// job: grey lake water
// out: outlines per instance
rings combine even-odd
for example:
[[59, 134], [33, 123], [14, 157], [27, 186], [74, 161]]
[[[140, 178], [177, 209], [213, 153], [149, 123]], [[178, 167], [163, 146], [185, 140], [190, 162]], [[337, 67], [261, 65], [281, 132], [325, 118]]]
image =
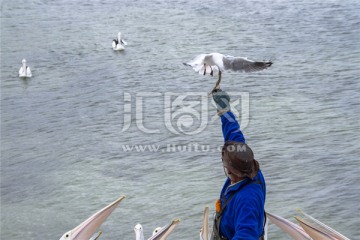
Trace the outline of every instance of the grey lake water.
[[[98, 1], [4, 0], [1, 4], [1, 239], [24, 240], [57, 239], [98, 210], [122, 195], [127, 196], [102, 226], [103, 235], [99, 239], [135, 239], [134, 226], [141, 222], [147, 239], [155, 227], [163, 226], [177, 217], [182, 221], [168, 239], [198, 239], [204, 207], [209, 206], [212, 217], [215, 202], [225, 179], [219, 149], [223, 143], [221, 124], [212, 101], [208, 96], [217, 79], [217, 72], [214, 77], [200, 75], [182, 64], [202, 53], [219, 52], [228, 55], [248, 57], [255, 60], [271, 60], [275, 64], [266, 71], [248, 74], [227, 72], [223, 74], [221, 87], [231, 94], [234, 111], [238, 117], [243, 131], [259, 162], [267, 183], [266, 210], [293, 221], [299, 208], [352, 239], [360, 239], [360, 99], [360, 2], [356, 0], [330, 1], [309, 0], [189, 1], [141, 1], [122, 0]], [[120, 30], [128, 44], [123, 52], [114, 52], [110, 44]], [[33, 78], [20, 79], [17, 74], [24, 57], [32, 71]], [[269, 224], [269, 239], [291, 239], [274, 225]]]

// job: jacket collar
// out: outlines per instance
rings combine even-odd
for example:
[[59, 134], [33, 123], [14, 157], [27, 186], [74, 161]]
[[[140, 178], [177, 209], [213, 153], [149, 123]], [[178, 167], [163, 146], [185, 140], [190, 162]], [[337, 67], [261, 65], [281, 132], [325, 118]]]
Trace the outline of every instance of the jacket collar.
[[228, 177], [225, 183], [226, 188], [225, 193], [225, 195], [227, 195], [233, 192], [235, 192], [239, 190], [242, 186], [247, 184], [250, 180], [251, 181], [250, 179], [246, 178], [234, 184], [231, 184], [231, 182], [229, 178]]

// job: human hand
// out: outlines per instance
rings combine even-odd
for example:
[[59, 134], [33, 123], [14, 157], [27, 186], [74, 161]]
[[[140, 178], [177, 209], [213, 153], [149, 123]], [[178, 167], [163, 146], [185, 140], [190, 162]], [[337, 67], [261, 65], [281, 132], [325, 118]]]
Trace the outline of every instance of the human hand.
[[224, 113], [230, 111], [230, 97], [226, 92], [221, 90], [222, 89], [216, 89], [212, 94], [214, 102], [216, 103], [218, 115], [220, 116]]

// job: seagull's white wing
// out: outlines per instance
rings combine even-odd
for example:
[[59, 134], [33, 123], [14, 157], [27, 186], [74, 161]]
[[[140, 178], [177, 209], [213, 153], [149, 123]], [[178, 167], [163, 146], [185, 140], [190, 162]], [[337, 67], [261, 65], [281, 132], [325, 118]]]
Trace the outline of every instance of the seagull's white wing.
[[[194, 70], [195, 71], [200, 73], [204, 71], [204, 61], [206, 54], [201, 54], [197, 56], [194, 59], [189, 62], [185, 63], [182, 63], [186, 66], [189, 66], [193, 68]], [[210, 71], [210, 68], [209, 69]]]
[[205, 56], [208, 54], [201, 54], [197, 56], [193, 59], [193, 60], [187, 63], [187, 64], [191, 66], [198, 65], [203, 65], [204, 63]]
[[207, 64], [204, 68], [205, 58], [207, 56], [211, 56], [211, 54], [201, 54], [197, 56], [194, 59], [189, 62], [185, 63], [183, 63], [185, 66], [189, 66], [193, 68], [194, 71], [199, 73], [200, 74], [204, 74], [205, 69], [206, 67], [206, 72], [210, 74], [211, 70], [216, 71], [218, 71], [218, 67], [217, 66], [212, 64], [211, 65]]
[[27, 67], [26, 76], [28, 77], [32, 77], [32, 75], [30, 67]]
[[32, 77], [32, 75], [30, 67], [26, 66], [22, 66], [19, 70], [19, 77]]
[[224, 56], [223, 58], [223, 62], [224, 70], [228, 70], [240, 72], [252, 72], [264, 70], [272, 65], [272, 62], [268, 61], [269, 62], [256, 62], [242, 57]]
[[19, 76], [21, 76], [23, 71], [23, 67], [20, 67], [19, 72]]

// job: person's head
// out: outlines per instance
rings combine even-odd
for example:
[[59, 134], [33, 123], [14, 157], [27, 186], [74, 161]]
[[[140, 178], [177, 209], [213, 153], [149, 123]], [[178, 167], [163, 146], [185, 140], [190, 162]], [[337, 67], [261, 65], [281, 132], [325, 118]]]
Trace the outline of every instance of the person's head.
[[230, 179], [232, 183], [234, 183], [247, 177], [248, 178], [252, 179], [256, 176], [259, 169], [259, 163], [254, 159], [254, 155], [252, 150], [248, 145], [244, 143], [231, 141], [227, 141], [224, 145], [222, 149], [222, 160], [224, 169], [226, 174]]

